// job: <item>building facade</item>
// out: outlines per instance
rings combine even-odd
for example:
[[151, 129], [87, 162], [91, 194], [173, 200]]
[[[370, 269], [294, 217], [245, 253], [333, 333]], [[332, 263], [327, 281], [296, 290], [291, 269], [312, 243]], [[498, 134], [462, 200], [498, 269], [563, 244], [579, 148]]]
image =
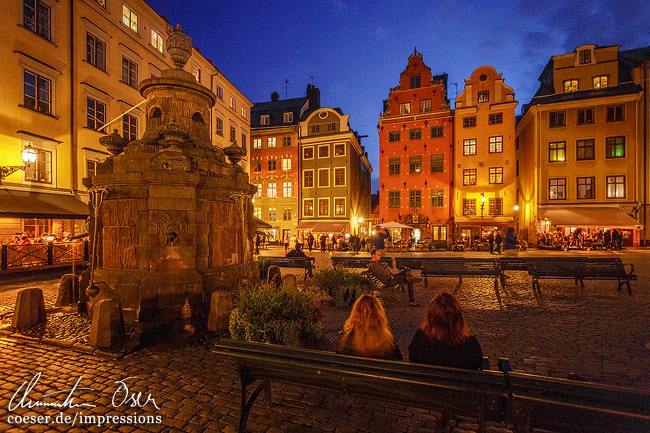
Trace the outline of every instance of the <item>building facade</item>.
[[454, 237], [471, 244], [476, 236], [485, 238], [489, 232], [498, 229], [505, 233], [506, 228], [516, 228], [516, 204], [515, 109], [517, 105], [513, 89], [505, 85], [502, 75], [490, 66], [481, 66], [473, 71], [470, 78], [465, 79], [464, 91], [456, 98], [454, 129], [455, 127], [454, 166]]
[[[114, 129], [131, 141], [142, 137], [145, 115], [138, 86], [143, 79], [159, 75], [161, 70], [173, 67], [165, 45], [169, 23], [144, 1], [116, 2], [75, 0], [68, 2], [49, 0], [23, 0], [8, 3], [0, 14], [1, 30], [0, 54], [5, 61], [0, 100], [0, 166], [22, 166], [21, 153], [26, 147], [36, 151], [36, 162], [1, 179], [3, 189], [0, 193], [0, 240], [9, 240], [13, 234], [26, 232], [30, 237], [45, 233], [81, 232], [85, 230], [87, 191], [82, 181], [95, 173], [97, 164], [109, 155], [98, 140]], [[218, 69], [195, 48], [186, 69], [194, 74], [198, 82], [214, 91], [218, 101], [209, 120], [214, 144], [224, 147], [234, 140], [245, 145], [250, 135], [249, 110], [252, 105]]]
[[454, 117], [447, 98], [447, 74], [432, 76], [431, 70], [423, 61], [422, 54], [415, 51], [409, 56], [407, 65], [400, 75], [399, 85], [390, 91], [378, 123], [380, 153], [379, 198], [380, 222], [397, 221], [415, 227], [415, 236], [445, 245], [451, 238], [453, 201], [452, 196], [453, 123]]
[[535, 243], [540, 233], [559, 232], [565, 235], [578, 228], [594, 232], [606, 229], [623, 229], [627, 245], [639, 245], [640, 224], [637, 220], [641, 198], [639, 184], [647, 181], [642, 173], [647, 165], [647, 153], [643, 155], [643, 137], [639, 125], [641, 113], [639, 108], [643, 97], [643, 88], [632, 80], [632, 70], [622, 58], [625, 52], [620, 51], [618, 46], [599, 47], [595, 45], [584, 45], [567, 54], [552, 56], [539, 78], [540, 87], [516, 127], [517, 157], [519, 167], [518, 194], [522, 235]]

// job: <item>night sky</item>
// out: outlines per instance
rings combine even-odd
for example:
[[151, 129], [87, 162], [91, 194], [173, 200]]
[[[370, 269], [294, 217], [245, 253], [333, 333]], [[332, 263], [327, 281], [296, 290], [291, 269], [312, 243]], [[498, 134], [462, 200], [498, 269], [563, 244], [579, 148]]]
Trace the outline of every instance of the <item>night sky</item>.
[[[350, 116], [351, 126], [361, 134], [370, 136], [362, 140], [373, 166], [373, 192], [378, 188], [378, 118], [390, 88], [398, 85], [399, 75], [406, 65], [408, 56], [416, 47], [434, 74], [449, 73], [448, 95], [453, 107], [457, 83], [460, 94], [464, 81], [476, 67], [486, 64], [493, 65], [512, 89], [519, 103], [517, 114], [536, 92], [540, 72], [552, 55], [567, 53], [584, 44], [620, 45], [623, 50], [650, 45], [650, 0], [596, 1], [563, 0], [485, 1], [480, 2], [407, 0], [269, 0], [265, 1], [177, 0], [147, 0], [150, 5], [174, 24], [180, 23], [200, 49], [252, 102], [268, 101], [272, 92], [277, 91], [283, 99], [303, 96], [307, 84], [311, 82], [321, 89], [321, 106], [339, 107]], [[284, 81], [289, 80], [287, 92]]]

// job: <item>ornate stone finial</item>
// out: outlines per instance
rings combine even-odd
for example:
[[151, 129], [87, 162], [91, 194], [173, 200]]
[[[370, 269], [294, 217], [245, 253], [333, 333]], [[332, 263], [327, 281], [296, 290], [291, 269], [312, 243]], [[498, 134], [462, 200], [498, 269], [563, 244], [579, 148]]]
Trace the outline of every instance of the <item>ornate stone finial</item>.
[[99, 138], [100, 144], [106, 147], [109, 152], [115, 156], [121, 154], [128, 143], [128, 140], [119, 135], [117, 129], [114, 129], [110, 135]]
[[181, 28], [180, 24], [177, 24], [176, 28], [172, 29], [168, 31], [167, 50], [177, 70], [178, 69], [183, 69], [192, 54], [192, 39]]

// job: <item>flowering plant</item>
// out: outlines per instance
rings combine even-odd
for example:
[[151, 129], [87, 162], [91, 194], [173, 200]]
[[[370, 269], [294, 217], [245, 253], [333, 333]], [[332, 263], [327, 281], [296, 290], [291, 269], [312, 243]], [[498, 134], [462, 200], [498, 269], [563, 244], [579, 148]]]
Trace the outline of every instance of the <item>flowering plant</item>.
[[296, 346], [307, 341], [320, 339], [322, 330], [322, 315], [317, 307], [313, 294], [301, 292], [296, 289], [279, 289], [265, 283], [261, 283], [250, 288], [241, 290], [233, 305], [233, 310], [230, 316], [229, 327], [232, 339], [240, 339], [252, 340], [262, 333], [267, 341], [285, 344], [289, 346]]

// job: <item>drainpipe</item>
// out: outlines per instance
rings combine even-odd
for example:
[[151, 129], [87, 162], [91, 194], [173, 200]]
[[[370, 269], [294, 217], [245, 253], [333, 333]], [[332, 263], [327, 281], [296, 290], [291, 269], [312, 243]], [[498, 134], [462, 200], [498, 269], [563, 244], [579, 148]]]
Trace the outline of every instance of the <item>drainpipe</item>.
[[70, 104], [72, 109], [70, 111], [70, 140], [71, 186], [71, 190], [74, 194], [77, 190], [78, 165], [77, 156], [77, 136], [75, 128], [76, 101], [75, 99], [76, 95], [75, 88], [76, 83], [75, 76], [74, 30], [74, 4], [75, 0], [70, 0], [70, 11], [69, 34], [70, 42], [69, 46], [70, 56]]

